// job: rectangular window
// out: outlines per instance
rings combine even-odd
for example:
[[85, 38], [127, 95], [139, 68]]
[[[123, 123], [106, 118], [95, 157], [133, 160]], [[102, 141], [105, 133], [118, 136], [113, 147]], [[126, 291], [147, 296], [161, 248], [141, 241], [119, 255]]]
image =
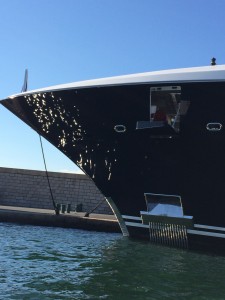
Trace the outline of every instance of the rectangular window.
[[190, 102], [188, 101], [183, 101], [181, 98], [181, 86], [167, 86], [165, 87], [152, 87], [150, 90], [150, 122], [154, 122], [156, 125], [159, 121], [169, 125], [178, 133], [180, 129], [180, 117], [186, 113], [188, 109]]
[[167, 137], [180, 132], [180, 127], [181, 117], [187, 113], [191, 101], [182, 100], [181, 86], [164, 86], [162, 87], [154, 87], [150, 88], [150, 116], [148, 121], [138, 121], [135, 129], [150, 129], [152, 134], [156, 136], [158, 135]]

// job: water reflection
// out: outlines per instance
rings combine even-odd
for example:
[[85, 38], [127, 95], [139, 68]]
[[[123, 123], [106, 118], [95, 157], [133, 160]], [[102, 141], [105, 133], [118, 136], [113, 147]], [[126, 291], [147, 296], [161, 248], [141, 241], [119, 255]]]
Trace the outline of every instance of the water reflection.
[[[96, 128], [93, 133], [94, 124], [87, 126], [95, 113], [89, 106], [83, 106], [86, 99], [86, 95], [83, 99], [82, 93], [76, 90], [77, 91], [67, 91], [67, 93], [53, 92], [32, 94], [24, 96], [25, 112], [30, 111], [29, 121], [34, 127], [39, 129], [40, 132], [73, 161], [85, 172], [93, 179], [97, 177], [96, 172], [101, 173], [101, 177], [105, 176], [105, 181], [110, 181], [112, 174], [112, 168], [116, 163], [117, 159], [115, 145], [107, 144], [107, 137], [111, 135], [111, 131], [107, 132], [104, 139], [102, 137], [102, 133]], [[97, 168], [99, 160], [101, 161], [101, 168]], [[100, 127], [102, 132], [104, 127], [101, 123]], [[86, 114], [89, 109], [88, 120]], [[23, 120], [23, 117], [19, 111], [20, 116]], [[96, 121], [98, 124], [99, 120]]]

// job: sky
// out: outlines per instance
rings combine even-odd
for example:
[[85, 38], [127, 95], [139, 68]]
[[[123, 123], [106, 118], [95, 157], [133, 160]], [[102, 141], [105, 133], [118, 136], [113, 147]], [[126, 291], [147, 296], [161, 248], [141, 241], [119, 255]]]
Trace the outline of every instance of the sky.
[[[212, 57], [217, 57], [217, 64], [225, 64], [225, 0], [78, 0], [0, 0], [0, 100], [21, 91], [25, 68], [29, 71], [28, 90], [36, 89], [58, 84], [90, 79], [167, 69], [209, 65]], [[20, 168], [25, 169], [44, 170], [41, 148], [37, 133], [0, 105], [0, 167]], [[44, 139], [43, 143], [48, 171], [73, 172], [80, 172], [77, 166]]]

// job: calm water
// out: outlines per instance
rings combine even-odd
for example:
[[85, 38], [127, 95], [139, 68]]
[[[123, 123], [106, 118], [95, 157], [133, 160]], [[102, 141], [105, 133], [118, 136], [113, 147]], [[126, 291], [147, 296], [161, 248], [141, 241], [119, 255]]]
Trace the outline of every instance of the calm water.
[[152, 245], [123, 238], [120, 234], [108, 234], [66, 229], [12, 225], [12, 224], [0, 224], [0, 239], [1, 243], [0, 252], [0, 299], [96, 299], [114, 299], [118, 300], [133, 299], [225, 299], [225, 258], [194, 253]]

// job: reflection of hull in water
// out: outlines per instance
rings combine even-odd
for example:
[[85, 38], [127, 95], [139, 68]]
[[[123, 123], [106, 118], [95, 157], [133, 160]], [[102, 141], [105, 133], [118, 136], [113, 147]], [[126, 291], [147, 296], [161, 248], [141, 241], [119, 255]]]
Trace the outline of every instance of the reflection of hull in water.
[[[158, 241], [169, 240], [171, 236], [177, 237], [178, 242], [187, 236], [189, 248], [201, 245], [208, 248], [221, 246], [225, 251], [225, 161], [224, 157], [225, 149], [225, 66], [213, 66], [208, 67], [158, 72], [83, 82], [23, 93], [8, 98], [1, 103], [48, 140], [72, 160], [90, 177], [105, 196], [117, 215], [124, 233], [130, 236]], [[158, 224], [156, 220], [152, 223], [151, 215], [155, 214], [146, 208], [145, 192], [163, 195], [178, 195], [183, 213], [177, 217], [183, 222], [186, 216], [192, 216], [193, 224], [179, 231], [178, 224], [170, 224], [171, 232], [166, 233], [169, 227], [161, 227], [168, 222], [172, 223], [170, 212], [163, 214], [168, 218]], [[144, 221], [141, 212], [148, 212], [150, 219]], [[164, 231], [165, 237], [161, 237]], [[161, 214], [155, 213], [157, 217]]]

